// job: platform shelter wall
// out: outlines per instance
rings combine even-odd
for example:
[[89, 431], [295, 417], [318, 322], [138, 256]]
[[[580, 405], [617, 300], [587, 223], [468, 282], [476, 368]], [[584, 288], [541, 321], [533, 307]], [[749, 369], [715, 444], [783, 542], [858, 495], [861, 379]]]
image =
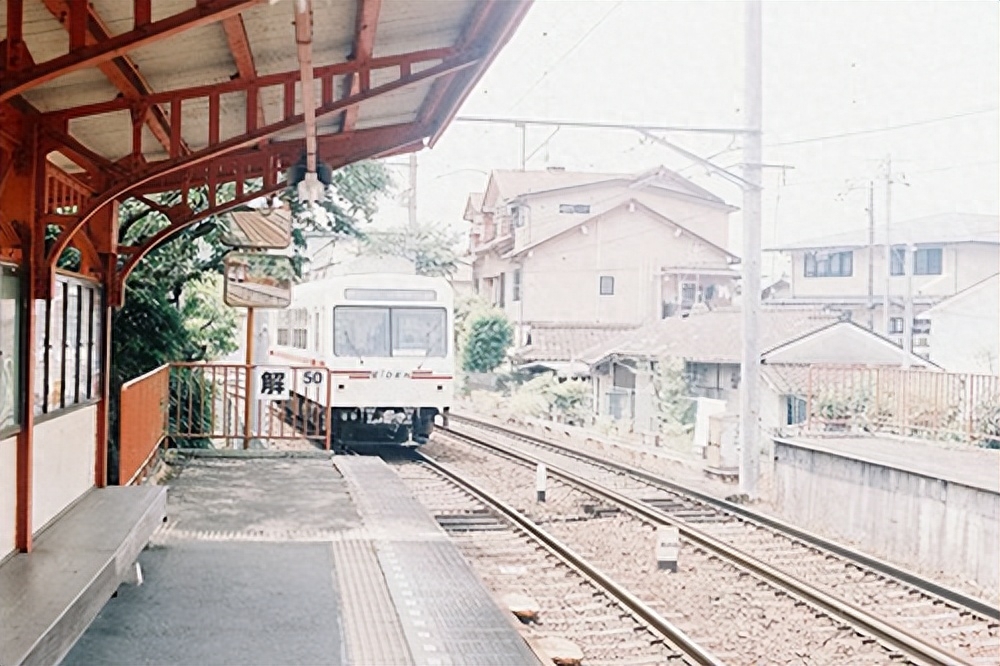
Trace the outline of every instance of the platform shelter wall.
[[94, 467], [97, 437], [97, 405], [88, 405], [37, 424], [34, 430], [34, 446], [32, 524], [36, 533], [95, 485]]
[[5, 439], [0, 439], [0, 562], [15, 549], [16, 509], [16, 435]]

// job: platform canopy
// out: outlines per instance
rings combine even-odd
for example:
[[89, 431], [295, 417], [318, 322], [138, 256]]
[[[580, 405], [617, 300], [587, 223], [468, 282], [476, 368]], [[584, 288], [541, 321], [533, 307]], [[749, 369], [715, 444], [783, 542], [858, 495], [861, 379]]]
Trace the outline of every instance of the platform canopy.
[[[0, 258], [23, 260], [29, 255], [39, 297], [50, 291], [57, 259], [68, 246], [80, 249], [84, 272], [102, 278], [116, 302], [124, 279], [145, 253], [199, 220], [284, 188], [283, 172], [309, 154], [334, 169], [359, 160], [417, 150], [435, 142], [479, 78], [522, 20], [530, 2], [515, 0], [0, 0]], [[119, 245], [116, 204], [132, 197], [160, 206], [149, 194], [179, 191], [181, 202], [164, 210], [173, 225], [138, 246]], [[49, 243], [40, 242], [48, 229]]]

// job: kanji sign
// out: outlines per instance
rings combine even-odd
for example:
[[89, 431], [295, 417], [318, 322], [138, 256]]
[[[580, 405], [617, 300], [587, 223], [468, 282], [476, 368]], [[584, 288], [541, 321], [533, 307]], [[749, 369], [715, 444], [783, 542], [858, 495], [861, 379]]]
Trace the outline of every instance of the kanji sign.
[[262, 401], [289, 400], [292, 377], [292, 370], [286, 367], [272, 366], [262, 366], [254, 367], [253, 388], [257, 399]]

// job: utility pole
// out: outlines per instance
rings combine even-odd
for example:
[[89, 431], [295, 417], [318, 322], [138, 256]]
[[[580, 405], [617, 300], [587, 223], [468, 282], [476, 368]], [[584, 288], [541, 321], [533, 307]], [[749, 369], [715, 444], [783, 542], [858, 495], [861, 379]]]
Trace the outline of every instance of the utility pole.
[[410, 187], [408, 199], [409, 217], [409, 225], [411, 229], [417, 228], [417, 158], [415, 153], [409, 153], [409, 187]]
[[868, 293], [867, 307], [868, 309], [868, 326], [869, 330], [874, 331], [875, 321], [874, 309], [875, 305], [874, 292], [874, 264], [875, 242], [874, 187], [874, 181], [869, 181], [868, 188], [868, 205], [867, 209], [868, 215]]
[[761, 287], [762, 166], [762, 0], [748, 0], [745, 4], [745, 107], [747, 135], [744, 139], [744, 178], [747, 182], [743, 189], [742, 325], [743, 343], [741, 364], [740, 423], [741, 450], [740, 457], [740, 491], [751, 499], [756, 498], [760, 467], [759, 386], [760, 347], [758, 333]]
[[885, 232], [884, 236], [885, 248], [885, 283], [883, 299], [883, 334], [888, 337], [890, 329], [891, 307], [892, 265], [893, 251], [890, 237], [891, 217], [892, 181], [892, 173], [891, 156], [887, 156], [885, 164]]

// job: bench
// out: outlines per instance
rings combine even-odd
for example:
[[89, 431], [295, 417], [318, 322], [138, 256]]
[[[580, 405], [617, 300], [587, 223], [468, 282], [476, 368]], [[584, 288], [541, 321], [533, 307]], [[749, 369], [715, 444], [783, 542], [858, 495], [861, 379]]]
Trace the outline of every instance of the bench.
[[58, 663], [69, 651], [122, 583], [132, 577], [137, 557], [166, 516], [166, 488], [157, 486], [128, 486], [92, 490], [40, 534], [31, 554], [20, 553], [0, 565], [0, 666]]

